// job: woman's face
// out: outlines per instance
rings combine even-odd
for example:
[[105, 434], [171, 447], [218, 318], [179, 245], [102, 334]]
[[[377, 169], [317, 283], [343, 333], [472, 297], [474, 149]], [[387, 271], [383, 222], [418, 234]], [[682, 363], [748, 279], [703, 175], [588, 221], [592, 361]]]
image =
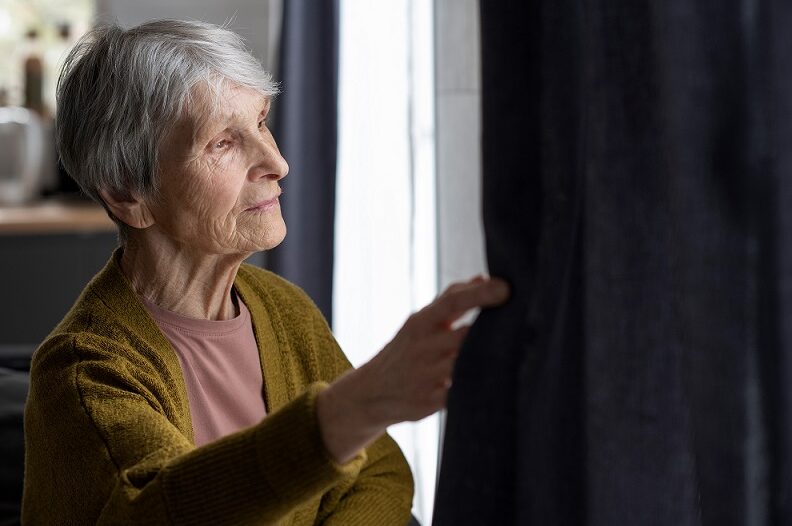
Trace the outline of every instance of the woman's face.
[[[288, 167], [266, 125], [266, 118], [270, 108], [270, 99], [253, 90], [233, 85], [224, 88], [219, 98], [220, 107], [212, 112], [206, 110], [204, 119], [183, 119], [165, 140], [160, 158], [160, 195], [149, 207], [156, 224], [167, 238], [188, 249], [208, 254], [246, 254], [276, 247], [283, 239], [287, 230], [281, 214], [278, 198], [281, 192], [278, 181], [288, 174]], [[200, 105], [202, 97], [194, 97]]]

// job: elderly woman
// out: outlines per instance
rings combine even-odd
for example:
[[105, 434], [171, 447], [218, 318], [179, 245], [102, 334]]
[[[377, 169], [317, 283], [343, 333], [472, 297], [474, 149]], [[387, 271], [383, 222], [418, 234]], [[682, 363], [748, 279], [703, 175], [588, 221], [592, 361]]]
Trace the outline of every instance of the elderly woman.
[[479, 278], [452, 286], [430, 305], [410, 317], [391, 342], [363, 367], [352, 370], [319, 312], [302, 290], [271, 273], [242, 263], [250, 254], [277, 246], [287, 233], [279, 208], [280, 181], [289, 171], [266, 124], [275, 87], [234, 33], [198, 22], [158, 21], [125, 31], [117, 27], [100, 28], [81, 41], [69, 56], [58, 86], [57, 142], [64, 166], [90, 196], [102, 203], [119, 228], [120, 246], [35, 354], [25, 420], [27, 456], [22, 518], [29, 524], [283, 524], [404, 525], [410, 518], [412, 478], [400, 450], [384, 431], [392, 423], [423, 418], [444, 406], [452, 367], [466, 329], [451, 326], [469, 308], [496, 305], [507, 299], [503, 282]]

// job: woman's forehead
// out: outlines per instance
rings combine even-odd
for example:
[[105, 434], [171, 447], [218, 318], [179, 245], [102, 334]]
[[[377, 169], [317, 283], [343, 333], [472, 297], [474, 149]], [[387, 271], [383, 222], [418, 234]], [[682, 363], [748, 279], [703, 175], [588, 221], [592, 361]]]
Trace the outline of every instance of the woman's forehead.
[[182, 155], [209, 139], [214, 134], [237, 123], [242, 124], [258, 117], [260, 113], [269, 111], [271, 97], [251, 88], [236, 86], [229, 86], [212, 93], [208, 87], [196, 88], [184, 105], [181, 115], [170, 130], [162, 145], [166, 154]]
[[215, 115], [219, 118], [230, 118], [241, 114], [246, 115], [251, 110], [259, 112], [269, 103], [270, 97], [258, 91], [251, 88], [235, 85], [223, 87], [215, 100], [216, 108]]
[[224, 83], [219, 90], [214, 91], [204, 86], [196, 89], [189, 101], [185, 106], [185, 120], [196, 136], [219, 126], [237, 121], [246, 121], [263, 111], [267, 111], [271, 101], [271, 97], [251, 88], [235, 85], [228, 85]]

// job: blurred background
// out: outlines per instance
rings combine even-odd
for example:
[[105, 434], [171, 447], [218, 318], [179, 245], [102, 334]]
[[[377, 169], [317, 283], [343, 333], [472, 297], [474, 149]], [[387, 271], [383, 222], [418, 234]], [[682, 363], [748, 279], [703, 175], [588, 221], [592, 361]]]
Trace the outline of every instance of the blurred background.
[[[480, 153], [478, 4], [473, 0], [394, 0], [374, 3], [361, 0], [331, 0], [326, 2], [229, 0], [220, 3], [203, 0], [176, 0], [165, 3], [153, 0], [0, 0], [0, 369], [26, 371], [32, 352], [69, 308], [91, 276], [103, 266], [116, 244], [115, 228], [99, 206], [88, 201], [58, 165], [52, 131], [56, 111], [55, 88], [60, 65], [71, 46], [98, 21], [117, 21], [126, 28], [156, 18], [196, 19], [229, 26], [243, 36], [255, 56], [282, 82], [283, 93], [275, 104], [274, 134], [291, 166], [282, 201], [289, 232], [286, 243], [271, 253], [252, 256], [251, 262], [272, 269], [305, 288], [328, 318], [343, 349], [356, 366], [366, 361], [387, 343], [410, 313], [426, 304], [448, 283], [486, 271], [479, 205]], [[402, 424], [390, 430], [405, 452], [416, 478], [415, 516], [427, 524], [432, 516], [442, 425], [440, 415], [412, 424]], [[3, 458], [18, 458], [13, 434], [21, 429], [3, 435]], [[5, 480], [21, 474], [21, 459], [3, 467]]]

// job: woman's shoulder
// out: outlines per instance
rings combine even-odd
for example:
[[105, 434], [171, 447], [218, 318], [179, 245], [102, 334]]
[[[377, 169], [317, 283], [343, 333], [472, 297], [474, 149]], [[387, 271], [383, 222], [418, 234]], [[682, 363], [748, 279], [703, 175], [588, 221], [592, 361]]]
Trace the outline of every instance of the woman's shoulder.
[[[168, 342], [133, 296], [126, 298], [117, 305], [109, 301], [94, 279], [84, 290], [66, 315], [35, 351], [31, 364], [31, 383], [52, 386], [70, 376], [71, 380], [62, 387], [71, 386], [82, 390], [84, 382], [91, 382], [95, 378], [117, 383], [117, 376], [125, 376], [140, 385], [173, 384], [175, 375], [179, 372], [177, 358], [169, 350]], [[138, 382], [140, 378], [153, 379], [157, 381]]]
[[146, 349], [154, 349], [159, 353], [168, 344], [145, 309], [133, 295], [120, 299], [117, 304], [107, 302], [107, 295], [97, 290], [96, 284], [92, 282], [86, 287], [70, 309], [37, 350], [37, 354], [48, 352], [60, 352], [64, 349], [72, 349], [76, 352], [89, 353], [93, 350], [119, 356], [140, 354]]

